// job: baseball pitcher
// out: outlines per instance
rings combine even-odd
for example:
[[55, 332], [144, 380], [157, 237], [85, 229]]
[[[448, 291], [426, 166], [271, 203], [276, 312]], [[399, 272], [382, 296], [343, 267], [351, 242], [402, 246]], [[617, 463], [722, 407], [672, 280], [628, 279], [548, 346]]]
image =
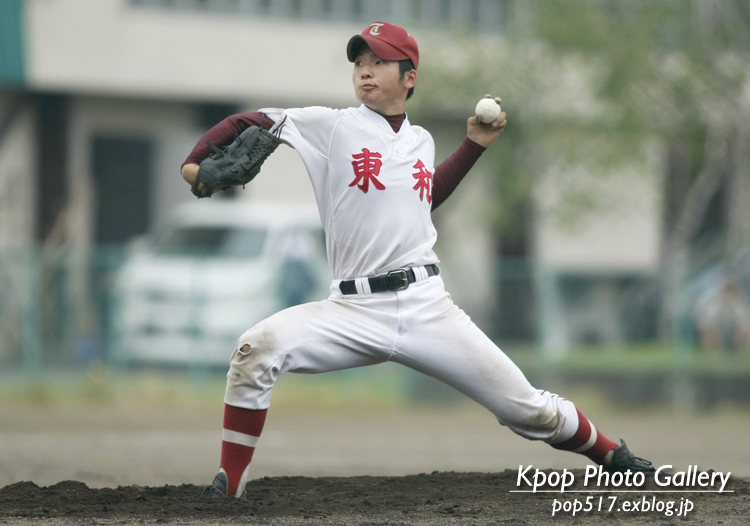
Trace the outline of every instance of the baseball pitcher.
[[507, 125], [505, 112], [487, 124], [477, 114], [467, 119], [467, 138], [447, 160], [435, 167], [435, 145], [429, 132], [410, 123], [404, 109], [418, 82], [419, 51], [415, 39], [403, 28], [378, 20], [350, 39], [345, 52], [353, 67], [353, 86], [361, 106], [342, 109], [314, 107], [288, 109], [270, 108], [231, 116], [208, 131], [184, 162], [181, 173], [198, 197], [207, 197], [224, 186], [244, 183], [243, 170], [256, 173], [260, 163], [280, 141], [294, 148], [303, 160], [311, 181], [326, 234], [327, 253], [334, 279], [327, 300], [290, 307], [255, 325], [240, 337], [233, 352], [227, 381], [220, 471], [200, 495], [243, 497], [254, 450], [261, 434], [276, 378], [287, 372], [318, 373], [393, 361], [441, 380], [490, 410], [500, 423], [525, 438], [543, 441], [558, 449], [581, 453], [611, 471], [653, 472], [651, 463], [633, 455], [623, 441], [619, 446], [597, 430], [572, 402], [550, 392], [533, 388], [518, 367], [457, 307], [445, 289], [433, 248], [437, 237], [430, 213], [448, 197], [485, 149], [491, 146]]

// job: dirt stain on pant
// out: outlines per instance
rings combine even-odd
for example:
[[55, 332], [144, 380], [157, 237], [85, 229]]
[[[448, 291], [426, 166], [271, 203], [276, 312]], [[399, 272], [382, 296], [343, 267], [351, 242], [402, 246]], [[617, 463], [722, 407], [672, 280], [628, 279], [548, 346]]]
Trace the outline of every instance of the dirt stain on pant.
[[277, 361], [281, 352], [277, 349], [276, 340], [268, 323], [262, 322], [251, 329], [241, 336], [237, 347], [232, 354], [230, 367], [227, 377], [227, 390], [225, 400], [232, 405], [255, 409], [266, 408], [278, 369]]

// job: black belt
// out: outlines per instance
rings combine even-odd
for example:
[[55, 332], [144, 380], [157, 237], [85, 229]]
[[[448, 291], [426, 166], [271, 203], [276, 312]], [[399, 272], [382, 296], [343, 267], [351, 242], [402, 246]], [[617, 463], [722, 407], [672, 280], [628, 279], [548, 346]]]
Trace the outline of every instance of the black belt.
[[[376, 293], [388, 291], [397, 291], [406, 289], [412, 283], [416, 282], [416, 277], [413, 268], [408, 268], [394, 270], [382, 275], [367, 278], [372, 293]], [[340, 282], [339, 287], [343, 295], [353, 294], [357, 294], [356, 284], [355, 280], [345, 280]], [[440, 271], [439, 267], [435, 264], [425, 266], [428, 276], [432, 276], [439, 275]]]

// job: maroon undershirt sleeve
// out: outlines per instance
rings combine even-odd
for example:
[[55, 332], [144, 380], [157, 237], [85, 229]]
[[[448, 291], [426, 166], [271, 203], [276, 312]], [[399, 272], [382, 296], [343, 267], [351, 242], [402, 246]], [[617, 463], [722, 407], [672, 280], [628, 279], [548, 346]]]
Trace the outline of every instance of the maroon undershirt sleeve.
[[251, 113], [240, 113], [232, 115], [220, 122], [203, 135], [185, 161], [182, 166], [189, 163], [194, 164], [200, 164], [200, 162], [209, 156], [212, 151], [206, 143], [208, 141], [218, 147], [222, 147], [228, 144], [234, 139], [235, 133], [239, 134], [250, 126], [262, 126], [266, 129], [270, 129], [274, 123], [269, 117], [259, 112]]
[[480, 145], [471, 140], [467, 136], [461, 144], [451, 155], [435, 168], [435, 172], [433, 176], [432, 203], [431, 209], [433, 211], [449, 197], [464, 177], [486, 149]]

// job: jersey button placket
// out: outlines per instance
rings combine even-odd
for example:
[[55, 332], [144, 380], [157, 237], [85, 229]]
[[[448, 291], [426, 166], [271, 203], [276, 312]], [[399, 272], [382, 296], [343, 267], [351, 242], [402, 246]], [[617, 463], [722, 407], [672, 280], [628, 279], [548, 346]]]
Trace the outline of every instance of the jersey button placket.
[[401, 146], [401, 141], [400, 141], [398, 136], [397, 135], [394, 139], [393, 148], [394, 153], [399, 156], [401, 156], [403, 152], [403, 148]]

